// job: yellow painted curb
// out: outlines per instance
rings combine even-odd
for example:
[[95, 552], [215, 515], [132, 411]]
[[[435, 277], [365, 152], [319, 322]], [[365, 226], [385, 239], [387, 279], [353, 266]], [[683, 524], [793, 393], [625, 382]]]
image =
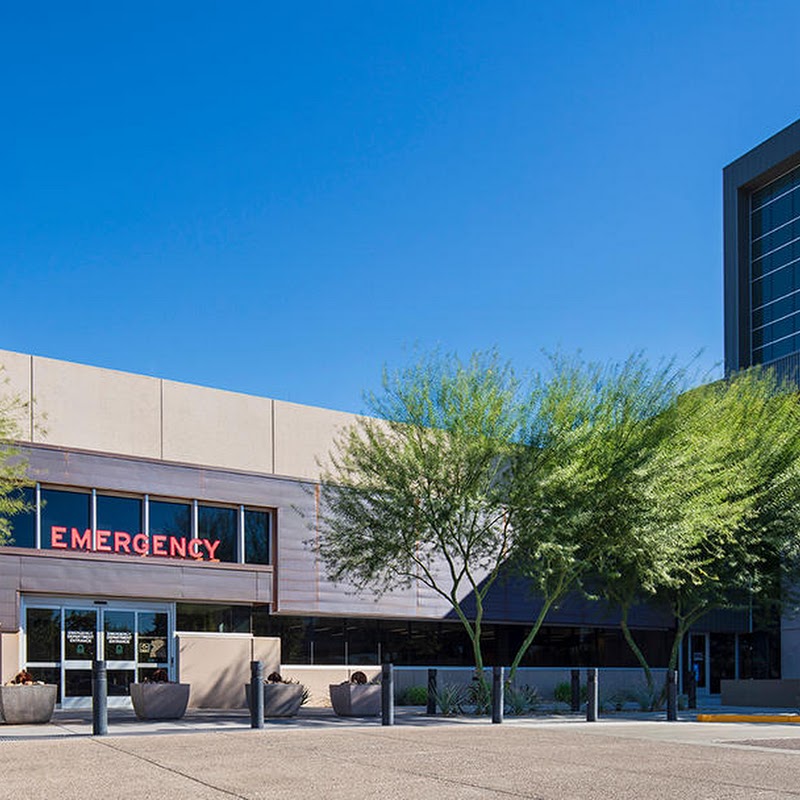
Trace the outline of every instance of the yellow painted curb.
[[745, 722], [768, 723], [800, 723], [800, 715], [796, 714], [771, 715], [765, 714], [697, 714], [697, 721], [702, 722]]

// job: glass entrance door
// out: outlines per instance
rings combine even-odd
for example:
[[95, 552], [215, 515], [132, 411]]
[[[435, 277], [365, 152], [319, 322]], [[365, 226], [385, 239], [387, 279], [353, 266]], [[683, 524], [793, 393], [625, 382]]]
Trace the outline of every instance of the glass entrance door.
[[692, 633], [687, 636], [687, 671], [694, 675], [698, 695], [709, 694], [709, 670], [708, 633]]
[[91, 697], [91, 685], [92, 663], [96, 656], [97, 630], [98, 612], [94, 609], [64, 608], [63, 613], [62, 671], [62, 707], [74, 707], [81, 704], [81, 700]]
[[101, 601], [84, 604], [73, 602], [38, 601], [25, 598], [23, 602], [25, 626], [25, 666], [36, 678], [60, 685], [59, 700], [63, 708], [90, 707], [92, 663], [97, 657], [106, 660], [108, 687], [108, 702], [110, 707], [130, 707], [129, 683], [150, 679], [157, 669], [173, 680], [173, 611], [170, 605], [114, 603]]

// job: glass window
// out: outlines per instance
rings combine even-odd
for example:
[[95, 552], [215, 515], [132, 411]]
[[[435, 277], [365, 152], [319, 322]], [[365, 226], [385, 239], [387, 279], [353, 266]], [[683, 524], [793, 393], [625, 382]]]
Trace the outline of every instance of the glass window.
[[132, 535], [142, 532], [142, 499], [98, 494], [96, 499], [97, 503], [97, 530], [118, 531], [126, 532]]
[[105, 610], [104, 617], [105, 659], [109, 661], [134, 661], [134, 628], [135, 614], [131, 611]]
[[270, 564], [270, 513], [266, 511], [258, 511], [245, 509], [245, 562], [256, 564]]
[[26, 613], [26, 628], [27, 662], [45, 662], [56, 663], [61, 661], [61, 614], [59, 608], [27, 608]]
[[191, 505], [184, 503], [151, 500], [149, 504], [149, 532], [151, 537], [155, 534], [188, 538], [191, 536]]
[[96, 610], [75, 610], [67, 609], [64, 613], [64, 628], [65, 632], [64, 645], [64, 660], [93, 660], [95, 656]]
[[19, 503], [22, 509], [9, 515], [9, 537], [4, 544], [20, 547], [35, 548], [35, 528], [36, 524], [35, 505], [35, 490], [29, 487], [25, 487], [10, 493], [9, 498], [15, 505]]
[[237, 562], [237, 521], [238, 513], [236, 509], [211, 506], [198, 505], [198, 538], [209, 540], [212, 543], [219, 542], [214, 551], [214, 559], [225, 562]]
[[166, 613], [152, 612], [138, 612], [138, 650], [137, 659], [140, 664], [162, 664], [168, 661], [168, 642], [167, 638], [168, 626]]
[[250, 620], [250, 606], [235, 606], [204, 604], [183, 604], [179, 603], [176, 610], [177, 616], [177, 630], [189, 632], [223, 632], [250, 633], [251, 629]]
[[91, 496], [87, 493], [42, 488], [41, 493], [42, 504], [41, 515], [41, 547], [46, 548], [91, 550], [91, 528], [90, 505]]

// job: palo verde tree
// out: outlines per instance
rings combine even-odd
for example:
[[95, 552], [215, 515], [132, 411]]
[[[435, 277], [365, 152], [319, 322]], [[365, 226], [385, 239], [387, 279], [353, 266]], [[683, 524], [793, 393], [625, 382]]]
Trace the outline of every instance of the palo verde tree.
[[[379, 593], [420, 582], [449, 603], [471, 640], [477, 676], [482, 680], [483, 658], [481, 647], [484, 601], [512, 547], [514, 534], [508, 509], [511, 454], [519, 445], [523, 417], [518, 381], [496, 353], [476, 354], [465, 363], [455, 356], [432, 355], [407, 368], [383, 373], [383, 392], [366, 397], [374, 418], [363, 417], [340, 437], [330, 457], [331, 467], [322, 475], [318, 551], [331, 579], [350, 583], [356, 590]], [[468, 595], [472, 609], [465, 611], [464, 600]]]
[[675, 618], [675, 634], [670, 651], [669, 668], [676, 668], [681, 642], [692, 625], [714, 608], [758, 601], [779, 604], [797, 573], [798, 558], [800, 411], [794, 389], [778, 383], [769, 371], [751, 370], [687, 392], [660, 418], [667, 435], [656, 441], [643, 465], [643, 480], [630, 482], [644, 513], [633, 515], [622, 513], [628, 532], [617, 541], [622, 546], [604, 548], [595, 564], [596, 593], [620, 609], [623, 634], [643, 668], [650, 690], [654, 689], [651, 668], [627, 624], [630, 608], [648, 598], [667, 603]]
[[3, 380], [3, 369], [0, 365], [0, 545], [13, 543], [13, 517], [28, 510], [22, 489], [32, 484], [26, 473], [27, 465], [15, 443], [20, 437], [20, 420], [29, 410], [29, 406], [17, 395], [7, 391], [8, 379]]
[[668, 666], [676, 668], [681, 641], [692, 625], [712, 609], [758, 602], [780, 607], [797, 581], [800, 489], [800, 408], [796, 387], [778, 382], [772, 370], [755, 368], [691, 392], [679, 402], [676, 431], [668, 443], [667, 467], [661, 470], [662, 485], [658, 491], [664, 506], [667, 528], [677, 546], [669, 580], [665, 581], [663, 592], [675, 615], [676, 629]]
[[669, 363], [652, 368], [640, 354], [622, 363], [600, 364], [559, 356], [551, 359], [551, 376], [537, 380], [529, 413], [524, 447], [516, 451], [510, 508], [516, 534], [511, 561], [515, 570], [527, 579], [533, 591], [531, 627], [510, 667], [510, 681], [549, 613], [569, 592], [578, 590], [614, 552], [634, 553], [657, 545], [645, 541], [631, 542], [631, 531], [639, 531], [649, 512], [648, 484], [650, 480], [651, 454], [668, 433], [668, 417], [683, 384], [683, 373]]

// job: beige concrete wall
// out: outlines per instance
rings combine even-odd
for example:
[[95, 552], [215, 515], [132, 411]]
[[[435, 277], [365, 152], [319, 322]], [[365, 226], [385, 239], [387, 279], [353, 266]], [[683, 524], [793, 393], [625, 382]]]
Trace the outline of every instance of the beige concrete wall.
[[33, 440], [70, 447], [154, 458], [160, 457], [160, 387], [158, 379], [48, 359], [34, 357], [32, 389], [38, 411], [46, 415], [46, 432], [43, 437], [34, 432]]
[[218, 467], [266, 473], [273, 473], [272, 403], [269, 399], [174, 382], [164, 380], [162, 384], [163, 398], [163, 459], [173, 461], [213, 465]]
[[308, 706], [313, 707], [330, 707], [329, 685], [349, 681], [354, 671], [363, 671], [370, 681], [380, 675], [381, 670], [380, 666], [338, 666], [322, 665], [318, 666], [308, 665], [281, 665], [280, 672], [283, 678], [297, 681], [308, 687], [310, 694]]
[[265, 661], [265, 674], [278, 669], [280, 661], [280, 639], [271, 637], [256, 637], [232, 634], [200, 634], [182, 633], [177, 636], [179, 681], [191, 684], [189, 706], [201, 708], [242, 708], [245, 704], [245, 684], [250, 682], [250, 661], [256, 659]]
[[30, 418], [22, 419], [21, 440], [71, 448], [314, 480], [318, 475], [317, 458], [325, 460], [338, 430], [357, 419], [351, 414], [57, 360], [0, 350], [0, 365], [4, 365], [9, 384], [0, 388], [0, 394], [17, 393], [26, 401], [33, 396], [37, 413], [43, 421], [44, 432], [32, 429]]
[[0, 373], [0, 408], [3, 400], [15, 397], [20, 404], [14, 416], [18, 429], [17, 434], [22, 441], [31, 441], [32, 433], [32, 419], [30, 411], [31, 389], [31, 357], [20, 354], [0, 351], [0, 365], [4, 368]]
[[279, 401], [275, 401], [274, 407], [275, 425], [275, 474], [312, 479], [318, 476], [320, 470], [317, 464], [318, 458], [324, 468], [328, 462], [327, 456], [333, 447], [334, 441], [339, 431], [355, 422], [357, 417], [351, 414]]
[[21, 636], [20, 632], [9, 633], [0, 633], [0, 683], [5, 683], [9, 681], [16, 675], [20, 668], [21, 658]]

